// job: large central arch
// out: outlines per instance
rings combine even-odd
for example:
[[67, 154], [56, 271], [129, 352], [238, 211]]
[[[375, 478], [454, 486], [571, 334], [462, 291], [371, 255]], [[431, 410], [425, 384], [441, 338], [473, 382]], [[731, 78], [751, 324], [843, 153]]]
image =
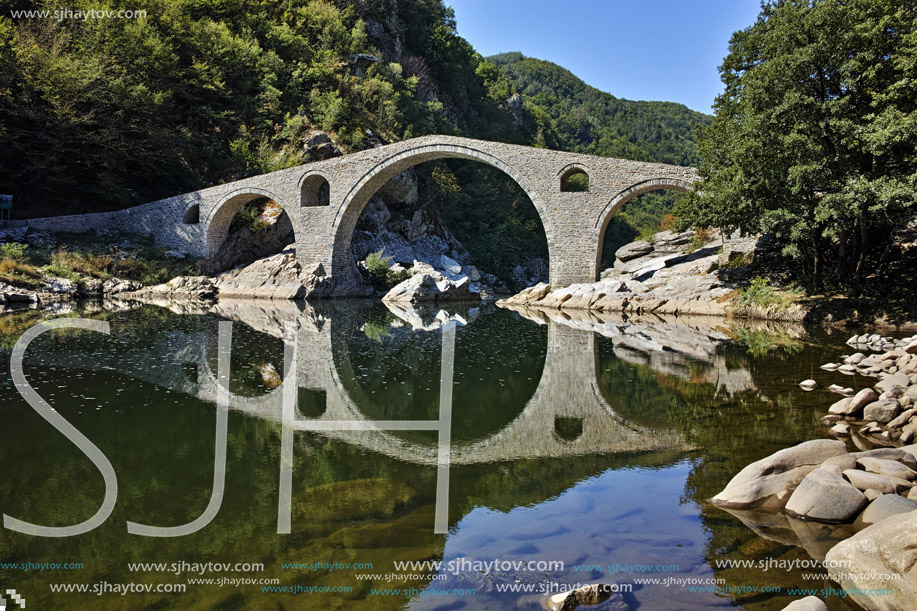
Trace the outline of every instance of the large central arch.
[[332, 253], [332, 275], [348, 276], [352, 271], [352, 262], [350, 256], [350, 244], [358, 219], [372, 195], [388, 181], [405, 170], [425, 162], [451, 158], [477, 161], [491, 166], [505, 173], [518, 184], [536, 208], [547, 238], [549, 262], [552, 258], [553, 242], [549, 216], [546, 207], [531, 184], [509, 164], [493, 155], [469, 146], [450, 144], [422, 144], [392, 155], [378, 162], [362, 175], [346, 194], [336, 209], [332, 229], [333, 236]]

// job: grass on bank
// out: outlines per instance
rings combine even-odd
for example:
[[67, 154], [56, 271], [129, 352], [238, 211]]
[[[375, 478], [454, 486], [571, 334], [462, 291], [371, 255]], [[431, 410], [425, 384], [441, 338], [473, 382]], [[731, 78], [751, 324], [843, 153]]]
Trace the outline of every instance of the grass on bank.
[[736, 301], [739, 305], [775, 309], [784, 309], [797, 302], [803, 296], [803, 291], [795, 287], [785, 290], [779, 290], [771, 284], [770, 279], [762, 276], [758, 276], [750, 280], [749, 285], [739, 291]]
[[[20, 243], [7, 243], [0, 245], [0, 282], [27, 289], [36, 289], [41, 287], [46, 277], [62, 278], [80, 284], [116, 278], [135, 281], [148, 285], [164, 283], [179, 275], [202, 275], [195, 259], [178, 259], [165, 255], [166, 249], [155, 246], [151, 237], [128, 234], [99, 236], [95, 234], [56, 234], [58, 246], [51, 248], [36, 247]], [[119, 246], [126, 241], [133, 246], [124, 250]]]

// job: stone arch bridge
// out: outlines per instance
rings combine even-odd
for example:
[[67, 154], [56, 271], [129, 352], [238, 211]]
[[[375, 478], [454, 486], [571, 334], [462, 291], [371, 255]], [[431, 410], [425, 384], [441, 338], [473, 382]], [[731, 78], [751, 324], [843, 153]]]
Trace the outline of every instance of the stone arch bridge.
[[[696, 178], [695, 168], [601, 157], [456, 137], [435, 135], [422, 137], [228, 183], [115, 212], [30, 220], [31, 227], [75, 231], [107, 228], [153, 235], [159, 244], [203, 258], [216, 255], [229, 230], [231, 219], [245, 203], [266, 196], [282, 206], [294, 227], [296, 256], [303, 266], [321, 264], [323, 273], [346, 280], [354, 270], [349, 250], [353, 230], [362, 210], [373, 194], [392, 177], [422, 162], [448, 158], [475, 160], [497, 168], [515, 180], [531, 199], [543, 223], [549, 249], [550, 282], [556, 286], [597, 280], [604, 230], [614, 213], [632, 197], [661, 187], [685, 191]], [[589, 187], [584, 191], [567, 191], [562, 188], [569, 176], [585, 173]]]

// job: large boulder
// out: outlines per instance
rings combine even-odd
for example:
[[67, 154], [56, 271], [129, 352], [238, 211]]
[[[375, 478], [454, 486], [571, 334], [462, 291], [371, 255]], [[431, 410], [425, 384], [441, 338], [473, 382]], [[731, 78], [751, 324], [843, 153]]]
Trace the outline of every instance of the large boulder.
[[725, 508], [742, 509], [760, 508], [771, 510], [782, 509], [797, 485], [817, 466], [826, 460], [846, 452], [844, 442], [837, 440], [811, 440], [787, 449], [781, 450], [766, 458], [750, 464], [737, 474], [720, 493], [713, 497], [712, 502]]
[[887, 423], [893, 420], [900, 412], [900, 407], [896, 400], [885, 399], [880, 400], [866, 405], [863, 411], [863, 418], [868, 421], [874, 421], [880, 423]]
[[615, 258], [620, 261], [626, 262], [646, 255], [652, 252], [654, 248], [652, 243], [645, 241], [635, 241], [620, 247], [615, 253]]
[[794, 516], [819, 522], [834, 523], [846, 522], [853, 518], [868, 502], [866, 496], [847, 481], [840, 477], [823, 469], [815, 469], [809, 473], [795, 489], [785, 507], [787, 513]]
[[865, 471], [882, 475], [890, 476], [910, 481], [917, 479], [917, 472], [897, 461], [873, 457], [861, 457], [856, 460]]
[[450, 277], [462, 275], [462, 264], [447, 255], [441, 255], [438, 260], [437, 265], [438, 269]]
[[342, 154], [340, 150], [333, 142], [330, 136], [326, 132], [316, 130], [307, 134], [303, 141], [303, 152], [301, 156], [301, 161], [316, 161], [323, 160], [339, 156]]
[[466, 276], [455, 275], [452, 279], [434, 271], [417, 273], [394, 287], [383, 297], [383, 302], [407, 302], [411, 303], [453, 301], [470, 301], [479, 299], [481, 295], [472, 291], [470, 279]]
[[884, 494], [897, 493], [901, 491], [910, 489], [912, 484], [902, 479], [891, 476], [883, 475], [852, 469], [843, 471], [843, 476], [855, 487], [860, 490], [865, 490], [872, 489], [880, 492]]
[[400, 173], [389, 180], [375, 194], [389, 205], [398, 205], [402, 204], [415, 205], [418, 199], [418, 187], [416, 175], [412, 168]]
[[[851, 596], [856, 603], [869, 611], [897, 611], [914, 608], [914, 603], [917, 599], [917, 571], [913, 570], [914, 564], [914, 551], [917, 547], [917, 512], [894, 515], [865, 529], [837, 545], [828, 552], [826, 560], [832, 578], [844, 588], [856, 590]], [[870, 596], [862, 592], [880, 589], [885, 595]]]
[[909, 377], [903, 373], [897, 373], [890, 375], [878, 382], [875, 387], [884, 392], [896, 386], [900, 386], [906, 388], [910, 385]]

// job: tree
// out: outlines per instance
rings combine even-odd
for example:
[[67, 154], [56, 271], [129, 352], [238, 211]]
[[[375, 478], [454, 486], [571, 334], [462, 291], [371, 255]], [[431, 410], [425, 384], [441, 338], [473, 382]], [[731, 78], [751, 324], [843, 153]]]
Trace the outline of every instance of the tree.
[[891, 228], [915, 211], [917, 114], [917, 4], [892, 0], [781, 0], [765, 3], [755, 24], [732, 35], [727, 56], [719, 70], [726, 90], [716, 98], [714, 122], [699, 132], [698, 146], [702, 159], [699, 184], [677, 211], [683, 225], [719, 226], [771, 232], [813, 287], [831, 280], [856, 285], [869, 271], [869, 263], [887, 244]]

